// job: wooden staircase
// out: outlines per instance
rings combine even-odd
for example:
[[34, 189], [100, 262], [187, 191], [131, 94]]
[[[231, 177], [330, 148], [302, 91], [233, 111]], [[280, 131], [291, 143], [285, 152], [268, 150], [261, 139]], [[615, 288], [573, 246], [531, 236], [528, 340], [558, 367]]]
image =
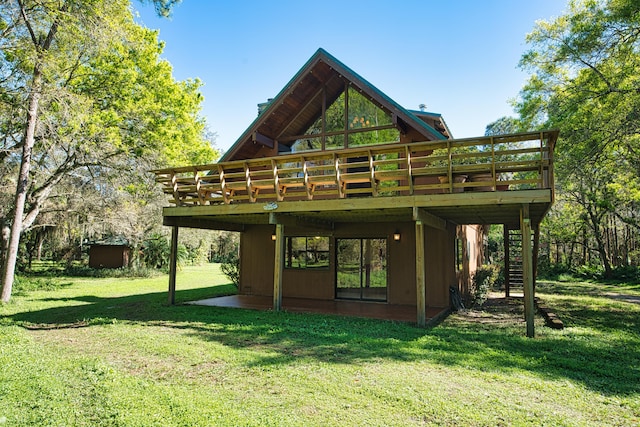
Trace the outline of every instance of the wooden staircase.
[[[522, 249], [523, 236], [520, 229], [509, 229], [505, 226], [504, 236], [505, 248], [504, 246], [505, 256], [505, 296], [508, 297], [514, 292], [521, 297], [524, 293]], [[534, 255], [534, 264], [535, 266], [537, 255], [537, 243], [535, 237], [535, 231], [530, 234]]]

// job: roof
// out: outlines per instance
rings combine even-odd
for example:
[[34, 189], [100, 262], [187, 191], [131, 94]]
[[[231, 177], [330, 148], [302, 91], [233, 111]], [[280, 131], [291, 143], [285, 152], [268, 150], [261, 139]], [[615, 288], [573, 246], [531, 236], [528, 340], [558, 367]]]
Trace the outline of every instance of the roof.
[[122, 236], [112, 236], [108, 237], [102, 239], [89, 242], [90, 246], [129, 246], [129, 240]]
[[439, 114], [430, 113], [426, 115], [421, 112], [408, 111], [358, 74], [320, 47], [313, 55], [256, 118], [240, 137], [222, 157], [220, 161], [226, 161], [262, 157], [258, 153], [263, 146], [262, 142], [266, 141], [266, 145], [271, 144], [285, 133], [290, 135], [301, 134], [322, 114], [322, 102], [318, 94], [324, 88], [331, 103], [343, 92], [346, 82], [356, 89], [373, 103], [391, 114], [398, 127], [406, 134], [408, 139], [414, 141], [426, 141], [447, 139], [451, 136], [447, 127]]
[[447, 125], [444, 119], [440, 113], [430, 112], [418, 110], [408, 110], [409, 112], [433, 127], [437, 130], [442, 133], [449, 138], [453, 138], [453, 135]]

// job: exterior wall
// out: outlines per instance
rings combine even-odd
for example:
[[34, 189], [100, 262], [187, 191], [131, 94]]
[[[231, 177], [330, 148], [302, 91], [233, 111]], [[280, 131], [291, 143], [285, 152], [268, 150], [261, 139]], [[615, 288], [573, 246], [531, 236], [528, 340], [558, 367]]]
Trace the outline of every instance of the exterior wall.
[[243, 294], [264, 295], [273, 295], [273, 269], [275, 253], [275, 246], [270, 236], [274, 233], [274, 226], [257, 226], [247, 227], [246, 231], [241, 233], [240, 240], [240, 280], [239, 293]]
[[455, 264], [455, 239], [456, 231], [455, 226], [450, 226], [445, 230], [441, 230], [425, 227], [425, 234], [426, 287], [426, 303], [428, 307], [448, 307], [450, 304], [450, 298], [449, 287], [456, 285]]
[[[339, 224], [333, 232], [330, 242], [330, 267], [325, 270], [307, 270], [283, 269], [283, 296], [329, 300], [335, 299], [336, 265], [335, 238], [387, 238], [387, 300], [389, 304], [416, 305], [415, 236], [415, 223], [409, 222], [396, 224], [387, 223]], [[270, 237], [274, 232], [274, 226], [266, 225], [258, 225], [249, 227], [241, 236], [241, 267], [239, 293], [266, 296], [273, 296], [273, 269], [275, 253], [275, 244]], [[426, 287], [426, 301], [428, 307], [447, 307], [449, 303], [449, 287], [456, 285], [455, 264], [455, 226], [444, 231], [425, 227]], [[285, 227], [285, 236], [314, 236], [307, 230], [297, 230], [291, 227]], [[401, 233], [400, 241], [393, 241], [393, 234], [397, 231]]]
[[458, 238], [463, 241], [463, 265], [461, 270], [457, 272], [458, 286], [460, 293], [465, 296], [470, 295], [471, 282], [476, 271], [484, 263], [484, 237], [486, 233], [485, 225], [464, 225], [459, 227], [457, 234]]
[[89, 266], [92, 268], [119, 268], [128, 266], [130, 257], [130, 247], [119, 245], [91, 245], [89, 252]]

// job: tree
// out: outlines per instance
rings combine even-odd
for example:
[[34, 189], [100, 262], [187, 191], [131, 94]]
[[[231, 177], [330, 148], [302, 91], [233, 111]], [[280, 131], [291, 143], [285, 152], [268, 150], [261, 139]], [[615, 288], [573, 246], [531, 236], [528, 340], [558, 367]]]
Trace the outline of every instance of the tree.
[[559, 128], [561, 132], [556, 151], [556, 168], [558, 181], [567, 191], [567, 202], [577, 204], [584, 213], [583, 220], [593, 234], [594, 242], [606, 275], [611, 275], [611, 254], [614, 250], [615, 240], [606, 238], [611, 234], [610, 225], [617, 227], [611, 218], [638, 227], [636, 207], [640, 201], [640, 153], [637, 148], [640, 137], [640, 77], [637, 72], [640, 67], [640, 4], [633, 0], [575, 0], [570, 2], [568, 12], [551, 22], [540, 21], [526, 39], [531, 47], [522, 57], [521, 66], [531, 71], [532, 75], [523, 89], [516, 107], [522, 121], [529, 127]]
[[523, 130], [520, 122], [517, 118], [508, 116], [504, 116], [491, 123], [486, 126], [485, 131], [485, 136], [494, 136], [499, 135], [516, 133]]
[[[137, 182], [148, 168], [162, 164], [212, 161], [217, 154], [204, 139], [204, 122], [199, 116], [201, 99], [198, 80], [174, 82], [170, 65], [159, 58], [162, 48], [155, 32], [135, 25], [127, 0], [72, 1], [17, 0], [8, 2], [0, 11], [0, 47], [4, 55], [0, 58], [0, 126], [4, 132], [0, 154], [0, 169], [19, 176], [15, 183], [7, 183], [16, 190], [9, 210], [2, 210], [2, 301], [10, 298], [21, 234], [35, 224], [43, 209], [54, 211], [66, 202], [64, 188], [77, 188], [91, 192], [107, 200], [120, 191], [136, 194], [145, 185]], [[161, 0], [153, 2], [162, 14], [176, 1]]]

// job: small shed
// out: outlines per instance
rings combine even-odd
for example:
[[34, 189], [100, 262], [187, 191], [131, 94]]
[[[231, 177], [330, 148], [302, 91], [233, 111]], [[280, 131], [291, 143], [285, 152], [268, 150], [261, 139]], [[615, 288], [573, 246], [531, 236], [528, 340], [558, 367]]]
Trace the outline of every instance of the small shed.
[[121, 237], [119, 238], [112, 238], [96, 241], [90, 244], [89, 257], [89, 267], [98, 269], [103, 268], [119, 268], [128, 266], [131, 258], [131, 249], [127, 240]]

